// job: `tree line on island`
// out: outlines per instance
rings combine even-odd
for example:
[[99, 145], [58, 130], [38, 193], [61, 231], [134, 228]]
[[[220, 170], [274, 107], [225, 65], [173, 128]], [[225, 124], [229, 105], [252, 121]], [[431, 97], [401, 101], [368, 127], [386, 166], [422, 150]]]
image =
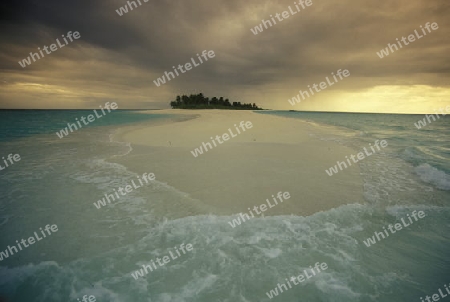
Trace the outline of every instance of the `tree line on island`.
[[251, 103], [231, 102], [227, 99], [220, 97], [219, 98], [215, 97], [210, 98], [206, 97], [201, 93], [198, 94], [184, 95], [181, 96], [177, 95], [176, 100], [170, 102], [170, 106], [174, 109], [226, 109], [249, 110], [261, 110], [263, 109], [258, 107], [255, 103], [251, 104]]

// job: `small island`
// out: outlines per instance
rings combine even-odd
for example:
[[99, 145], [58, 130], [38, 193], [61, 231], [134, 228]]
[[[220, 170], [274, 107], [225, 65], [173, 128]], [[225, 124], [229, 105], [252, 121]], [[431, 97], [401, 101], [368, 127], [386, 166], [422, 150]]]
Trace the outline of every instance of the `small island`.
[[251, 103], [245, 104], [247, 103], [235, 102], [231, 103], [228, 99], [214, 97], [210, 99], [206, 97], [201, 93], [197, 94], [192, 94], [189, 96], [185, 95], [177, 96], [175, 101], [170, 102], [170, 106], [174, 109], [222, 109], [245, 110], [262, 110], [262, 108], [257, 107], [255, 103], [251, 104]]

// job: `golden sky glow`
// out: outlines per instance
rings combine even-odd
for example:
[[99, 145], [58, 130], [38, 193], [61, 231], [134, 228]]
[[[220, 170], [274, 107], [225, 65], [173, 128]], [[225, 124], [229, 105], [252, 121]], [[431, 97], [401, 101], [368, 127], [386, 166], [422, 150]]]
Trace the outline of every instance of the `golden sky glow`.
[[[294, 6], [293, 1], [188, 0], [183, 2], [151, 1], [122, 16], [115, 11], [127, 1], [69, 1], [43, 0], [40, 6], [29, 0], [20, 6], [14, 3], [7, 4], [0, 35], [0, 108], [95, 108], [107, 101], [116, 101], [120, 108], [169, 108], [169, 103], [176, 95], [202, 92], [207, 96], [224, 96], [232, 101], [253, 102], [264, 108], [287, 110], [423, 113], [449, 105], [450, 3], [446, 0], [428, 2], [416, 0], [380, 1], [371, 0], [313, 1], [313, 5], [255, 35], [249, 30], [265, 20]], [[351, 76], [322, 91], [294, 106], [287, 101], [309, 85], [320, 82], [338, 69], [349, 69]], [[214, 50], [217, 57], [158, 87], [152, 81], [179, 64], [184, 64], [204, 50]], [[80, 31], [81, 38], [23, 68], [18, 63], [39, 47], [48, 46], [68, 31]], [[440, 28], [381, 59], [375, 54], [397, 39], [410, 34], [428, 22], [436, 22]], [[60, 17], [63, 11], [71, 11], [70, 16]]]

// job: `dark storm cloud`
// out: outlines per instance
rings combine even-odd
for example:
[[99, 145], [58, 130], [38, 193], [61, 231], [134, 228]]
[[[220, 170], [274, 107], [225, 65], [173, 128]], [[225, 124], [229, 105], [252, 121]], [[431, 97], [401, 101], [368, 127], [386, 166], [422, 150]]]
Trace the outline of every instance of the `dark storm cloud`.
[[[201, 90], [214, 95], [217, 91], [225, 95], [236, 94], [240, 91], [285, 91], [286, 95], [318, 80], [341, 68], [351, 70], [352, 79], [342, 83], [339, 89], [358, 90], [384, 84], [448, 86], [450, 63], [448, 56], [450, 41], [448, 33], [450, 6], [447, 0], [428, 2], [416, 0], [377, 1], [369, 0], [363, 3], [357, 0], [321, 1], [313, 0], [313, 5], [255, 36], [249, 30], [271, 15], [285, 11], [294, 1], [232, 0], [228, 1], [206, 0], [151, 0], [120, 17], [115, 11], [127, 1], [80, 0], [74, 1], [52, 0], [26, 0], [18, 2], [11, 1], [1, 4], [2, 11], [0, 57], [1, 77], [12, 83], [28, 81], [52, 87], [65, 87], [72, 91], [73, 98], [89, 99], [106, 98], [110, 92], [111, 97], [129, 98], [130, 105], [162, 102], [177, 93], [188, 93]], [[38, 48], [48, 44], [69, 31], [80, 31], [81, 39], [23, 69], [16, 63]], [[184, 64], [204, 49], [215, 51], [216, 57], [159, 88], [151, 82], [175, 65]], [[438, 22], [439, 29], [383, 59], [377, 57], [375, 53], [402, 36], [407, 36], [427, 22]], [[13, 88], [9, 87], [7, 96], [13, 97]], [[0, 94], [0, 101], [5, 99], [5, 94]], [[81, 95], [74, 90], [85, 91]]]

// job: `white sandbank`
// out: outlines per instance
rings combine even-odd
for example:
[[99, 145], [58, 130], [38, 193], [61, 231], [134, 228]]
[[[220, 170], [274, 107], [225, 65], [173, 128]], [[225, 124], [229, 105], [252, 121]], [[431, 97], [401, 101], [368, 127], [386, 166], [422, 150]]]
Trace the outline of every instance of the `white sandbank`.
[[[322, 141], [307, 134], [305, 121], [246, 111], [232, 110], [159, 110], [155, 111], [142, 111], [142, 113], [186, 115], [196, 116], [192, 119], [175, 122], [150, 125], [143, 123], [121, 128], [115, 136], [115, 140], [130, 142], [134, 150], [129, 155], [114, 159], [137, 173], [152, 172], [156, 174], [156, 179], [178, 189], [209, 208], [205, 214], [227, 215], [243, 212], [248, 212], [248, 208], [264, 203], [266, 199], [280, 191], [290, 193], [290, 199], [266, 211], [264, 215], [309, 215], [345, 204], [362, 202], [362, 180], [359, 174], [359, 167], [355, 165], [330, 177], [324, 171], [347, 155], [354, 154], [356, 150], [328, 141]], [[235, 132], [234, 124], [238, 125], [242, 121], [249, 121], [253, 124], [252, 128], [196, 157], [190, 152], [205, 142], [211, 142], [210, 137], [220, 136], [230, 128]]]

